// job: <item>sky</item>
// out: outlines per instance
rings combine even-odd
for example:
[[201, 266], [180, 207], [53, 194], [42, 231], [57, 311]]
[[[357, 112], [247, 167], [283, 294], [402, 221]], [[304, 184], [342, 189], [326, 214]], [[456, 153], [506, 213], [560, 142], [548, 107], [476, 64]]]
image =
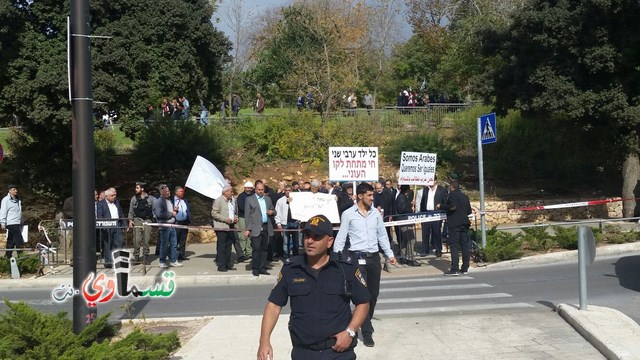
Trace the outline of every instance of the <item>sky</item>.
[[[264, 13], [265, 10], [289, 5], [293, 3], [293, 0], [243, 0], [243, 7], [253, 14], [259, 14]], [[227, 21], [226, 16], [223, 15], [228, 7], [236, 5], [239, 1], [235, 0], [222, 0], [222, 3], [218, 2], [218, 8], [216, 13], [214, 13], [214, 18], [218, 17], [219, 21], [215, 26], [227, 35], [231, 41], [234, 41], [233, 34], [231, 34], [230, 28], [226, 21]], [[412, 34], [412, 30], [406, 19], [404, 12], [397, 14], [401, 20], [401, 38], [406, 41]]]

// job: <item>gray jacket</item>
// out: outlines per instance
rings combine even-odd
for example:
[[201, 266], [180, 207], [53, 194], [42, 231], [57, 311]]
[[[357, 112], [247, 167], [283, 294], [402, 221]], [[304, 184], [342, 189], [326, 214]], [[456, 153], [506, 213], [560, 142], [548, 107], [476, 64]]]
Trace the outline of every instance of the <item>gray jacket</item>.
[[0, 223], [6, 225], [21, 225], [22, 223], [21, 201], [19, 197], [15, 198], [11, 198], [11, 196], [7, 194], [2, 200], [0, 204]]
[[[245, 228], [251, 232], [250, 236], [255, 237], [260, 236], [262, 229], [262, 212], [256, 195], [254, 194], [246, 198], [245, 207]], [[265, 195], [266, 210], [274, 210], [272, 216], [267, 216], [267, 227], [268, 235], [271, 236], [274, 234], [271, 218], [276, 215], [275, 209], [269, 196]]]

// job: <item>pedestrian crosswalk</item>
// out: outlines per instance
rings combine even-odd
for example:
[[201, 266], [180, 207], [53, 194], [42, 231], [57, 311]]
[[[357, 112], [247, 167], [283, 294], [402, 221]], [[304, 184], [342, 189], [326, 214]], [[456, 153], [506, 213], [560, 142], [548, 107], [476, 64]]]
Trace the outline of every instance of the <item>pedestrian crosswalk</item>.
[[473, 276], [461, 276], [459, 277], [426, 277], [418, 278], [386, 279], [381, 281], [380, 291], [375, 312], [375, 316], [447, 313], [463, 313], [467, 312], [529, 308], [535, 305], [524, 302], [513, 301], [511, 294], [493, 291], [493, 285], [478, 281]]

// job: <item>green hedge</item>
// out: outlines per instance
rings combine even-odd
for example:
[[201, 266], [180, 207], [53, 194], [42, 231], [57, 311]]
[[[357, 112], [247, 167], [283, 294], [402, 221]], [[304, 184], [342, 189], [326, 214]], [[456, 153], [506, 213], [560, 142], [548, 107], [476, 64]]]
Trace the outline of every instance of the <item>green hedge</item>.
[[24, 303], [14, 303], [4, 300], [9, 309], [4, 314], [0, 314], [0, 359], [46, 360], [51, 359], [149, 359], [165, 359], [180, 346], [178, 337], [175, 332], [168, 334], [148, 334], [138, 330], [134, 331], [123, 339], [118, 341], [109, 341], [115, 334], [115, 328], [108, 323], [109, 313], [99, 317], [78, 335], [73, 334], [73, 323], [65, 313], [47, 314], [35, 310]]
[[212, 126], [204, 127], [192, 121], [180, 122], [165, 119], [161, 119], [142, 129], [137, 135], [133, 154], [137, 165], [143, 169], [164, 172], [190, 169], [197, 155], [204, 157], [216, 165], [222, 173], [226, 164], [226, 154], [216, 128]]

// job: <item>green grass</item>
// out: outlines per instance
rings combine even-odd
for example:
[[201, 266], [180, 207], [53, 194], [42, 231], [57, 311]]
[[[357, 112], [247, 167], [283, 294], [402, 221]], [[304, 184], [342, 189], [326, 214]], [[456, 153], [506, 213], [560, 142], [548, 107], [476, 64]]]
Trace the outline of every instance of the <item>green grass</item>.
[[134, 145], [134, 141], [126, 137], [123, 131], [120, 130], [119, 126], [114, 126], [114, 131], [116, 143], [115, 145], [117, 154], [125, 154], [130, 153]]
[[[134, 145], [134, 141], [124, 136], [124, 132], [120, 131], [117, 125], [114, 128], [114, 133], [116, 141], [116, 154], [125, 154], [130, 153]], [[4, 156], [7, 156], [11, 154], [11, 148], [10, 148], [7, 140], [10, 135], [10, 129], [7, 128], [0, 130], [0, 144], [2, 145], [4, 152]]]
[[4, 152], [5, 156], [11, 152], [11, 149], [9, 148], [7, 140], [10, 134], [10, 130], [7, 128], [8, 129], [4, 129], [0, 130], [0, 144], [2, 145]]

